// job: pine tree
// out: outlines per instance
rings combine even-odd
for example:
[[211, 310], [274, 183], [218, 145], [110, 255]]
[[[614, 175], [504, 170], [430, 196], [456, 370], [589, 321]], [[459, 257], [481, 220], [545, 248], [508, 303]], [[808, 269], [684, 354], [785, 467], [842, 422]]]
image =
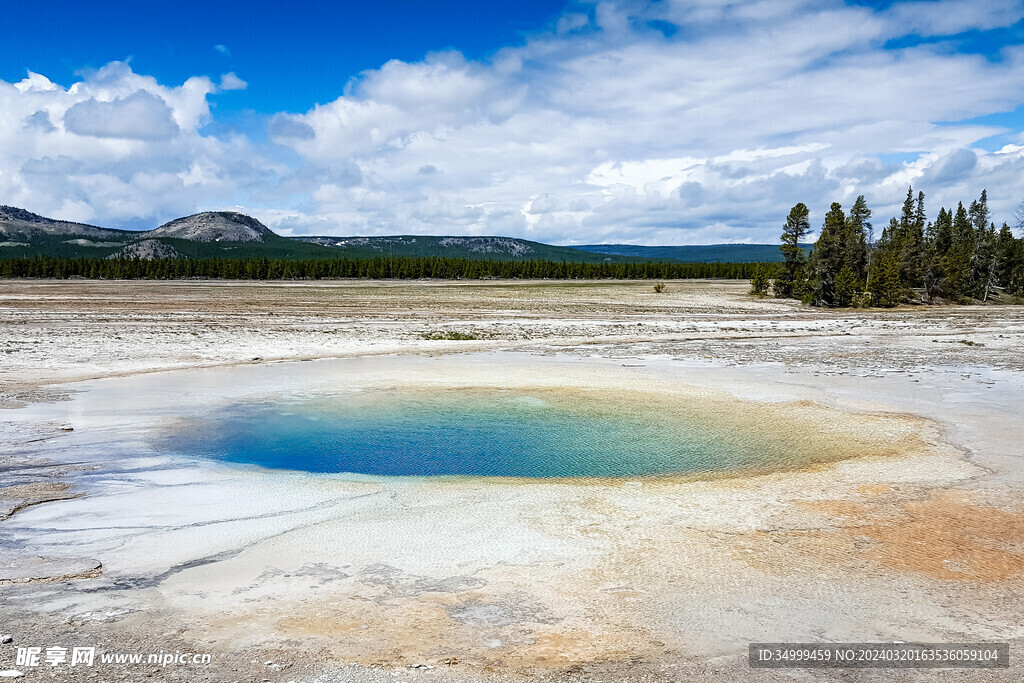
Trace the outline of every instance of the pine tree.
[[913, 287], [923, 284], [925, 265], [924, 261], [925, 255], [924, 230], [925, 221], [924, 192], [919, 192], [915, 202], [912, 187], [908, 187], [908, 192], [902, 210], [898, 229], [893, 239], [896, 246], [902, 281], [908, 286]]
[[915, 224], [915, 219], [917, 211], [917, 207], [914, 198], [912, 186], [908, 186], [907, 195], [903, 204], [899, 224], [901, 231], [906, 231]]
[[894, 216], [884, 229], [872, 253], [872, 259], [868, 277], [867, 289], [872, 306], [894, 306], [901, 299], [904, 288], [900, 270], [900, 245], [899, 240], [902, 233], [900, 221]]
[[995, 284], [995, 278], [997, 251], [997, 234], [993, 224], [987, 228], [980, 230], [977, 238], [975, 252], [972, 261], [971, 283], [972, 295], [986, 302]]
[[849, 264], [844, 264], [835, 277], [834, 284], [834, 305], [838, 307], [847, 307], [853, 304], [857, 292], [861, 283], [852, 269]]
[[926, 242], [927, 263], [924, 273], [924, 285], [928, 297], [930, 301], [937, 297], [945, 295], [945, 262], [946, 256], [952, 244], [952, 213], [941, 207], [939, 213], [934, 224], [929, 224]]
[[751, 288], [750, 293], [759, 296], [764, 296], [767, 292], [770, 283], [767, 268], [762, 264], [758, 264], [751, 280]]
[[976, 236], [967, 212], [960, 202], [952, 220], [951, 231], [951, 243], [942, 260], [944, 275], [942, 288], [945, 296], [955, 300], [963, 298], [969, 293], [972, 268], [971, 264], [975, 249], [976, 241]]
[[872, 305], [882, 307], [891, 307], [897, 305], [904, 296], [904, 287], [901, 277], [901, 270], [899, 260], [891, 250], [880, 251], [872, 266], [872, 273], [869, 288]]
[[940, 257], [945, 255], [953, 244], [953, 232], [952, 211], [948, 211], [943, 208], [940, 211], [934, 226], [934, 249]]
[[916, 228], [923, 231], [925, 225], [927, 221], [926, 213], [924, 203], [925, 196], [923, 190], [918, 193], [917, 201], [915, 207], [914, 224]]
[[982, 190], [979, 200], [972, 201], [968, 213], [969, 220], [974, 233], [974, 246], [970, 259], [969, 294], [986, 302], [994, 280], [996, 249], [996, 235], [994, 225], [989, 224], [989, 212], [987, 198], [987, 190]]
[[1016, 241], [1016, 254], [1009, 279], [1008, 291], [1012, 294], [1019, 296], [1024, 296], [1024, 235]]
[[847, 224], [846, 217], [839, 203], [833, 202], [825, 218], [822, 230], [814, 248], [810, 269], [813, 281], [814, 304], [825, 306], [836, 306], [835, 277], [844, 266], [846, 229]]
[[989, 212], [987, 198], [987, 190], [983, 189], [980, 196], [979, 200], [972, 201], [969, 210], [969, 218], [975, 231], [979, 233], [989, 227]]
[[777, 273], [774, 283], [774, 288], [776, 296], [784, 298], [790, 298], [802, 296], [805, 275], [804, 271], [806, 259], [800, 243], [810, 231], [809, 216], [809, 211], [806, 205], [798, 202], [791, 210], [787, 218], [781, 238], [780, 251], [783, 257], [783, 261]]
[[871, 211], [867, 206], [864, 195], [859, 195], [855, 201], [847, 217], [844, 239], [844, 250], [843, 261], [851, 267], [856, 279], [862, 282], [866, 279], [868, 266], [868, 237], [872, 231], [872, 225], [870, 221]]
[[996, 244], [995, 269], [995, 280], [997, 285], [1003, 289], [1010, 290], [1012, 286], [1015, 272], [1018, 266], [1018, 244], [1008, 224], [1004, 222], [999, 232]]
[[975, 239], [975, 232], [967, 212], [964, 208], [962, 202], [958, 204], [952, 225], [953, 245], [966, 247], [973, 251]]

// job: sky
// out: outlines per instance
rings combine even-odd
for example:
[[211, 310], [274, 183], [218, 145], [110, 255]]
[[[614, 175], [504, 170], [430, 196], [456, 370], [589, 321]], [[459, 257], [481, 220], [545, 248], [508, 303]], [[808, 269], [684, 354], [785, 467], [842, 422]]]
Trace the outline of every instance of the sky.
[[864, 194], [879, 230], [899, 209], [909, 187], [925, 192], [929, 216], [987, 191], [995, 221], [1014, 223], [1014, 211], [1024, 198], [1024, 0], [917, 0], [907, 1], [777, 0], [529, 1], [291, 2], [48, 2], [45, 13], [27, 3], [0, 0], [6, 30], [0, 45], [0, 202], [51, 217], [130, 229], [150, 229], [168, 220], [203, 210], [243, 210], [285, 235], [506, 235], [559, 244], [622, 243], [671, 245], [777, 241], [789, 208], [804, 201], [816, 228], [833, 201], [847, 206]]

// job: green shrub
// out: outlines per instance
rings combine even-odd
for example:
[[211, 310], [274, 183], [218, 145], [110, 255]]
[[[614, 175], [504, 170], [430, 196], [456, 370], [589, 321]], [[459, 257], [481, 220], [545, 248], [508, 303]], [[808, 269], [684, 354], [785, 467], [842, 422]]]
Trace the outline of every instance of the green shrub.
[[460, 341], [467, 340], [476, 340], [479, 338], [475, 335], [470, 333], [466, 333], [450, 330], [438, 331], [423, 333], [422, 332], [421, 337], [426, 340], [456, 340]]

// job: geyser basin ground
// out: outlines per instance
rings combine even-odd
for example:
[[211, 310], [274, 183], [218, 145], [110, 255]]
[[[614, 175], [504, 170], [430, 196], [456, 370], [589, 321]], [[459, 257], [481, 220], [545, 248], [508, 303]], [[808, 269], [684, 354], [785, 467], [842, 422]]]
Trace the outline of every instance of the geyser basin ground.
[[[1013, 541], [1020, 519], [989, 500], [951, 489], [982, 472], [946, 443], [937, 424], [904, 414], [848, 412], [805, 400], [816, 392], [786, 383], [784, 367], [718, 370], [696, 363], [653, 362], [544, 358], [524, 354], [498, 353], [440, 357], [374, 357], [177, 372], [103, 380], [82, 385], [70, 401], [16, 411], [21, 423], [74, 426], [75, 432], [27, 447], [36, 454], [98, 467], [70, 475], [85, 497], [28, 508], [4, 523], [0, 545], [19, 554], [98, 558], [104, 565], [100, 579], [0, 587], [12, 608], [41, 611], [85, 628], [107, 619], [128, 630], [171, 623], [194, 651], [281, 648], [280, 654], [260, 658], [290, 661], [312, 652], [334, 663], [437, 664], [452, 656], [471, 667], [496, 665], [520, 671], [586, 665], [603, 673], [639, 660], [665, 668], [726, 655], [741, 663], [748, 641], [779, 639], [956, 641], [1019, 637], [1017, 606], [1004, 598], [1022, 588]], [[414, 417], [424, 401], [430, 415], [470, 405], [485, 415], [502, 402], [501, 417], [548, 407], [560, 415], [608, 418], [659, 429], [658, 443], [685, 444], [686, 438], [728, 438], [743, 457], [724, 470], [679, 467], [687, 451], [673, 451], [671, 471], [581, 477], [403, 476], [306, 472], [221, 461], [210, 428], [228, 418], [255, 431], [267, 429], [267, 415], [300, 419], [344, 414], [344, 400], [367, 403], [355, 413], [375, 417], [389, 404]], [[206, 452], [176, 441], [184, 433], [207, 445]]]

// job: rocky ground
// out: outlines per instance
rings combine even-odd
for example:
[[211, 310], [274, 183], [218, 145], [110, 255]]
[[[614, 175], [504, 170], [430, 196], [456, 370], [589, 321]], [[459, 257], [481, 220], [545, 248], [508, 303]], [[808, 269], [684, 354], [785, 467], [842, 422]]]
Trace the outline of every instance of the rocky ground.
[[[113, 652], [210, 651], [210, 666], [107, 668], [104, 680], [310, 681], [537, 680], [1020, 680], [1019, 659], [1010, 671], [755, 672], [746, 666], [742, 644], [775, 633], [811, 640], [997, 640], [1024, 643], [1018, 598], [1024, 587], [1024, 505], [1018, 408], [1024, 395], [1024, 309], [992, 306], [833, 312], [747, 295], [745, 282], [672, 281], [660, 295], [648, 283], [454, 282], [233, 283], [229, 282], [0, 282], [0, 433], [8, 447], [0, 452], [0, 615], [14, 642], [0, 645], [0, 669], [14, 668], [13, 649], [20, 644], [83, 643]], [[96, 465], [67, 458], [59, 443], [80, 437], [61, 419], [20, 420], [16, 416], [75, 396], [73, 382], [167, 370], [390, 354], [401, 358], [444, 355], [442, 378], [492, 358], [461, 354], [492, 351], [539, 377], [585, 377], [587, 382], [640, 391], [656, 382], [727, 393], [773, 422], [776, 401], [804, 410], [807, 423], [828, 424], [876, 439], [864, 457], [809, 471], [703, 482], [667, 481], [624, 489], [621, 485], [453, 488], [419, 491], [384, 487], [364, 501], [350, 488], [311, 491], [324, 506], [315, 519], [286, 523], [272, 539], [259, 536], [232, 556], [174, 556], [165, 568], [135, 569], [148, 585], [117, 583], [144, 546], [132, 535], [67, 565], [36, 561], [30, 535], [68, 523], [60, 505], [91, 505], [78, 482]], [[458, 547], [429, 545], [434, 523], [464, 509], [501, 522], [508, 537], [546, 548], [543, 557], [481, 535], [450, 518]], [[312, 522], [323, 540], [369, 537], [339, 570], [335, 556], [299, 529]], [[377, 549], [372, 530], [410, 539], [403, 551]], [[156, 519], [146, 534], [179, 534], [188, 526]], [[98, 670], [60, 668], [59, 678], [94, 680]], [[140, 499], [156, 507], [164, 489], [146, 488]], [[30, 678], [51, 673], [21, 668]]]

